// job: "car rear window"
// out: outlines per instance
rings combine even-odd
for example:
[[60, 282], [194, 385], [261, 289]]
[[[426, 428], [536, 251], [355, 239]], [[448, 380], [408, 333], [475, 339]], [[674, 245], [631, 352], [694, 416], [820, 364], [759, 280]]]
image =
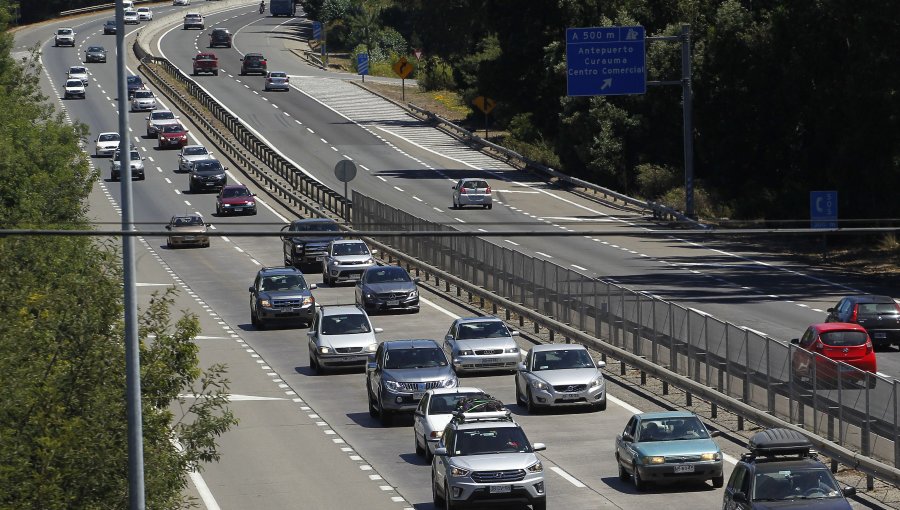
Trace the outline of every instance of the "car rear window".
[[868, 336], [864, 331], [831, 331], [820, 334], [820, 338], [823, 343], [830, 346], [853, 346], [862, 345], [866, 343]]
[[895, 304], [891, 303], [869, 303], [865, 304], [860, 304], [858, 310], [858, 315], [874, 315], [895, 314], [899, 312]]
[[488, 184], [484, 181], [468, 181], [463, 183], [463, 187], [466, 188], [472, 189], [477, 188], [487, 188]]
[[300, 232], [327, 232], [340, 230], [337, 224], [333, 222], [298, 222], [293, 224], [292, 223], [290, 230]]

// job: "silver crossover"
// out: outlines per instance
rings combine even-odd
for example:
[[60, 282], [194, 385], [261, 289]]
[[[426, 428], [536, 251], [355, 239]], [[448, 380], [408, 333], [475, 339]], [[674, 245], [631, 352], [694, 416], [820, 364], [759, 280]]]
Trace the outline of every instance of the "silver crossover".
[[340, 281], [358, 281], [366, 269], [375, 265], [373, 254], [363, 240], [336, 240], [331, 242], [328, 247], [323, 260], [323, 282], [330, 285]]
[[509, 330], [504, 322], [494, 317], [472, 317], [455, 319], [445, 337], [444, 348], [447, 352], [457, 373], [491, 370], [515, 370], [521, 361], [521, 351], [513, 337], [518, 335], [518, 332]]
[[605, 366], [605, 362], [601, 361], [594, 362], [586, 348], [577, 344], [545, 344], [534, 346], [528, 351], [524, 363], [520, 364], [515, 377], [516, 395], [517, 402], [525, 406], [531, 413], [542, 407], [578, 405], [590, 405], [599, 410], [605, 410], [607, 403], [607, 396], [605, 390], [605, 381], [599, 369]]

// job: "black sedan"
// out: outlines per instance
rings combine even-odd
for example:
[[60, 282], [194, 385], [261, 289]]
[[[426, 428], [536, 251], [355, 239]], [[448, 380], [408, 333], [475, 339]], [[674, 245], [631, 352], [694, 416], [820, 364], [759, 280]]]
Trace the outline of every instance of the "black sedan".
[[876, 348], [887, 347], [893, 344], [900, 346], [900, 306], [891, 296], [867, 295], [844, 296], [833, 308], [829, 308], [826, 322], [844, 322], [857, 324], [865, 328]]
[[355, 294], [356, 303], [362, 305], [367, 312], [395, 309], [419, 312], [419, 296], [415, 279], [411, 278], [404, 268], [396, 266], [372, 266], [365, 270], [356, 286]]
[[107, 62], [107, 50], [101, 46], [91, 46], [86, 49], [85, 55], [85, 62], [88, 63], [94, 62], [105, 63]]
[[115, 34], [117, 33], [117, 26], [116, 22], [113, 18], [112, 20], [107, 20], [104, 25], [103, 31], [104, 35]]
[[189, 187], [191, 192], [214, 191], [218, 191], [227, 184], [227, 177], [226, 172], [227, 168], [222, 166], [220, 161], [213, 159], [195, 161], [191, 168], [189, 180]]

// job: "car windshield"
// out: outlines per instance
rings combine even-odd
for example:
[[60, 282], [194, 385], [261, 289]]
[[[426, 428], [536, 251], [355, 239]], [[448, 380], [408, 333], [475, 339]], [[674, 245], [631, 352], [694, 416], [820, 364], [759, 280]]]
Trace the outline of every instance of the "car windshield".
[[430, 399], [428, 411], [428, 415], [444, 415], [451, 414], [456, 408], [459, 402], [467, 398], [483, 395], [482, 393], [458, 393], [454, 394], [433, 394]]
[[337, 224], [332, 222], [299, 222], [291, 224], [290, 231], [303, 232], [329, 232], [338, 230]]
[[71, 30], [73, 29], [59, 29], [57, 33], [59, 35], [71, 35], [73, 31]]
[[681, 440], [706, 439], [710, 437], [706, 429], [697, 417], [688, 417], [667, 418], [655, 419], [647, 419], [641, 420], [640, 426], [636, 440], [642, 442], [675, 441]]
[[757, 501], [772, 501], [835, 498], [843, 497], [832, 475], [825, 468], [772, 466], [772, 470], [759, 470], [755, 473], [752, 500]]
[[106, 134], [101, 134], [98, 139], [99, 142], [118, 141], [120, 140], [118, 133], [104, 133]]
[[127, 83], [133, 85], [137, 84], [141, 84], [142, 82], [141, 78], [137, 76], [132, 75], [127, 77]]
[[150, 10], [149, 8], [145, 7], [141, 7], [136, 10], [139, 12], [149, 12]]
[[380, 267], [376, 269], [370, 269], [365, 272], [365, 283], [393, 283], [410, 282], [411, 280], [410, 276], [402, 268], [396, 267]]
[[582, 349], [563, 349], [559, 350], [534, 352], [533, 371], [550, 370], [592, 368], [595, 366], [590, 356], [586, 350]]
[[140, 99], [153, 98], [154, 96], [152, 92], [153, 91], [145, 90], [140, 90], [135, 92], [135, 96], [133, 97]]
[[174, 114], [170, 111], [164, 111], [162, 112], [155, 112], [152, 114], [152, 119], [157, 120], [171, 120], [175, 118]]
[[358, 314], [338, 314], [326, 315], [322, 317], [321, 326], [321, 331], [323, 335], [336, 335], [357, 334], [370, 333], [371, 329], [368, 321], [365, 315]]
[[299, 275], [274, 275], [272, 276], [267, 276], [262, 279], [261, 290], [266, 291], [285, 291], [304, 290], [308, 288], [304, 278]]
[[168, 125], [163, 127], [162, 130], [163, 133], [179, 133], [184, 131], [184, 130], [181, 126], [177, 124], [172, 124], [174, 125]]
[[116, 21], [114, 20], [107, 20], [106, 23], [106, 25], [115, 25], [116, 23]]
[[250, 196], [251, 194], [248, 188], [227, 188], [223, 190], [222, 195], [226, 198], [241, 197]]
[[66, 85], [66, 87], [79, 87], [77, 88], [83, 87], [83, 82], [80, 80], [75, 79], [77, 80], [67, 80]]
[[517, 427], [487, 427], [485, 428], [458, 430], [455, 435], [455, 445], [453, 445], [453, 455], [479, 455], [503, 453], [527, 453], [532, 451], [531, 446], [521, 429]]
[[198, 226], [203, 225], [203, 221], [201, 217], [197, 216], [185, 216], [181, 217], [177, 217], [173, 218], [172, 222], [174, 226], [178, 227], [193, 226]]
[[205, 155], [209, 152], [203, 147], [185, 147], [184, 150], [184, 155], [194, 156], [195, 155]]
[[833, 331], [823, 332], [820, 336], [821, 341], [826, 345], [840, 347], [855, 346], [864, 345], [868, 339], [868, 334], [864, 331], [851, 330], [853, 331]]
[[459, 325], [457, 338], [461, 340], [470, 339], [493, 338], [508, 337], [510, 335], [505, 325], [499, 321], [481, 321], [479, 322], [466, 322]]
[[69, 71], [70, 74], [85, 74], [87, 73], [86, 68], [82, 67], [71, 67]]
[[96, 46], [91, 46], [93, 47], [89, 47], [87, 51], [90, 52], [101, 52], [105, 51], [104, 48]]
[[367, 246], [363, 243], [339, 243], [332, 246], [331, 254], [335, 256], [356, 255], [365, 255], [369, 254]]
[[410, 349], [394, 349], [387, 352], [385, 359], [385, 369], [408, 369], [445, 366], [447, 365], [446, 358], [441, 350], [437, 348], [412, 348]]
[[[136, 150], [132, 150], [130, 153], [130, 161], [136, 161], [141, 159], [140, 155]], [[120, 160], [121, 160], [121, 153], [117, 148], [115, 155], [115, 159]]]
[[204, 161], [198, 162], [194, 164], [193, 169], [198, 172], [218, 173], [223, 171], [218, 161], [210, 160], [212, 161]]

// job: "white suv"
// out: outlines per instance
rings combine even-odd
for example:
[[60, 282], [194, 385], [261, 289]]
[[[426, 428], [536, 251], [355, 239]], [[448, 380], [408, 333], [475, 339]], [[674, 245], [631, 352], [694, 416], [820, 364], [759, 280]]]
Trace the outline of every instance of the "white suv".
[[360, 279], [364, 271], [375, 264], [373, 253], [363, 240], [335, 240], [330, 243], [323, 259], [323, 283], [330, 285], [340, 281], [356, 281]]
[[75, 35], [74, 29], [70, 28], [59, 28], [56, 32], [54, 43], [54, 46], [75, 46]]
[[[459, 506], [487, 502], [505, 504], [515, 503], [531, 505], [534, 510], [546, 510], [546, 499], [543, 466], [535, 453], [546, 448], [542, 443], [530, 443], [520, 425], [511, 418], [510, 411], [489, 396], [461, 403], [453, 418], [444, 430], [441, 441], [435, 450], [432, 462], [432, 490], [434, 503], [437, 508], [455, 508]], [[491, 409], [484, 412], [480, 409]]]

